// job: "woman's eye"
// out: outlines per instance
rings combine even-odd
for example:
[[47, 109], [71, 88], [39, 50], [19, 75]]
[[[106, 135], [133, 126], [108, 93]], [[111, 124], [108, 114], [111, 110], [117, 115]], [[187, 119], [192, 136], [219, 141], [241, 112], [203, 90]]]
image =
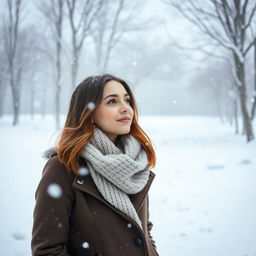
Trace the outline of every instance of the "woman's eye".
[[126, 99], [126, 103], [127, 101], [130, 105], [131, 101], [130, 99]]
[[116, 100], [114, 99], [112, 99], [108, 101], [107, 104], [111, 104], [116, 102]]
[[[112, 104], [117, 102], [116, 99], [112, 99], [108, 101], [107, 104]], [[125, 99], [125, 100], [129, 105], [130, 103], [130, 99]]]

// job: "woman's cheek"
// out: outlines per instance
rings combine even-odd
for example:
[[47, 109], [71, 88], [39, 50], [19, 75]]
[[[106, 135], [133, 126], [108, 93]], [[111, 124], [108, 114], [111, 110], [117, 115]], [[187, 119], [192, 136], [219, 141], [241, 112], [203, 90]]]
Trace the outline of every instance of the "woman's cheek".
[[107, 109], [106, 113], [105, 114], [107, 118], [110, 117], [115, 117], [117, 112], [117, 110], [113, 107], [114, 108]]

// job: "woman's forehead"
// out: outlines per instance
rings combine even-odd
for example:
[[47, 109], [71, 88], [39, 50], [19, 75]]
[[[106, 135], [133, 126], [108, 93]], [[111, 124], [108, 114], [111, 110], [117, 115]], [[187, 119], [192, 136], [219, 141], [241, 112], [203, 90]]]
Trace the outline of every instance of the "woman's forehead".
[[108, 94], [118, 94], [123, 95], [127, 92], [125, 88], [120, 82], [114, 80], [110, 80], [112, 81], [109, 81], [105, 84], [104, 89], [104, 93], [103, 91], [104, 96]]

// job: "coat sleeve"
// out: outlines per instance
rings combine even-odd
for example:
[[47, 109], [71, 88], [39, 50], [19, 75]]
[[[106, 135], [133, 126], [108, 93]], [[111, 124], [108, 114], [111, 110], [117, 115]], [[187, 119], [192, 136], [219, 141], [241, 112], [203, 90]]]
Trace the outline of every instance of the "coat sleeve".
[[42, 177], [37, 188], [35, 196], [36, 202], [33, 215], [32, 242], [31, 240], [32, 255], [35, 256], [49, 255], [70, 256], [66, 248], [68, 240], [69, 226], [69, 219], [71, 215], [73, 200], [74, 202], [74, 197], [71, 186], [72, 182], [70, 179], [70, 175], [60, 162], [57, 157], [52, 157], [46, 164], [44, 168]]
[[151, 229], [152, 231], [153, 224], [149, 219], [149, 198], [147, 194], [147, 211], [148, 215], [147, 213], [148, 218], [147, 223], [148, 235], [151, 241], [151, 243], [155, 250], [156, 250], [156, 244], [151, 234]]

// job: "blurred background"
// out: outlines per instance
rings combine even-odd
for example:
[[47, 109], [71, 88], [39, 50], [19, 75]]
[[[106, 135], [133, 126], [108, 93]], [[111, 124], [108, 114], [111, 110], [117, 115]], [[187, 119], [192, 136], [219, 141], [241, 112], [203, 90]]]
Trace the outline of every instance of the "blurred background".
[[[152, 0], [143, 1], [107, 0], [81, 1], [77, 0], [64, 1], [2, 0], [0, 10], [1, 19], [0, 30], [1, 39], [0, 50], [1, 61], [0, 70], [0, 117], [6, 114], [13, 115], [13, 125], [18, 124], [20, 114], [29, 114], [33, 120], [34, 114], [39, 114], [43, 117], [50, 112], [56, 115], [56, 127], [59, 127], [59, 114], [66, 113], [70, 97], [75, 86], [87, 76], [108, 73], [125, 78], [134, 90], [141, 114], [163, 115], [199, 115], [218, 116], [222, 121], [227, 120], [231, 122], [240, 114], [244, 120], [244, 132], [249, 140], [254, 136], [249, 119], [253, 120], [255, 113], [255, 79], [255, 19], [255, 0], [219, 1], [210, 0], [202, 2], [196, 1]], [[242, 14], [235, 16], [238, 10]]]
[[256, 2], [252, 0], [183, 0], [129, 0], [0, 0], [0, 159], [2, 163], [0, 199], [4, 209], [1, 226], [5, 229], [0, 236], [0, 246], [6, 255], [30, 255], [30, 243], [35, 189], [40, 179], [45, 160], [41, 158], [42, 152], [54, 144], [65, 120], [71, 94], [78, 83], [88, 76], [109, 73], [122, 78], [131, 86], [137, 102], [141, 124], [154, 143], [158, 158], [158, 163], [154, 171], [157, 175], [151, 190], [151, 217], [154, 224], [153, 233], [160, 255], [199, 256], [222, 256], [230, 255], [249, 256], [256, 255], [256, 246], [253, 238], [256, 234], [256, 224], [254, 220], [256, 195], [255, 185], [256, 171], [255, 115], [256, 105]]

